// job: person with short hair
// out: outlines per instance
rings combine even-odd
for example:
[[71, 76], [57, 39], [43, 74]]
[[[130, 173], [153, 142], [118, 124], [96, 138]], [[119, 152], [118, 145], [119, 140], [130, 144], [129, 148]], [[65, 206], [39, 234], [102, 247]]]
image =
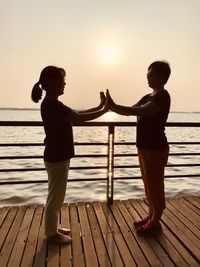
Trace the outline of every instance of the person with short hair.
[[155, 61], [148, 67], [147, 76], [148, 86], [153, 89], [152, 93], [148, 94], [143, 97], [133, 106], [129, 107], [116, 104], [112, 99], [108, 90], [107, 92], [107, 96], [110, 107], [111, 110], [122, 115], [133, 115], [137, 116], [137, 133], [136, 144], [138, 152], [139, 163], [146, 196], [149, 206], [148, 216], [139, 221], [133, 222], [138, 234], [145, 236], [160, 234], [162, 232], [162, 228], [160, 221], [165, 205], [164, 178], [164, 171], [167, 163], [169, 152], [169, 147], [165, 131], [165, 126], [170, 108], [170, 96], [168, 92], [164, 87], [167, 82], [171, 72], [171, 70], [168, 62], [164, 61]]

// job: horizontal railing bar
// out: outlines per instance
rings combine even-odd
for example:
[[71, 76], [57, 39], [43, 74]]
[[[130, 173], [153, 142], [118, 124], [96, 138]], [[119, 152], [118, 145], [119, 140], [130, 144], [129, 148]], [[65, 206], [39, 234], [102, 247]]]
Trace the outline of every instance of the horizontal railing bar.
[[[20, 171], [24, 172], [37, 171], [44, 171], [47, 169], [43, 168], [17, 168], [13, 169], [0, 169], [0, 172], [22, 172]], [[70, 170], [83, 170], [98, 169], [107, 169], [107, 166], [86, 166], [88, 167], [83, 166], [81, 167], [70, 167]]]
[[[44, 144], [42, 143], [2, 143], [1, 142], [0, 147], [14, 147], [31, 146], [44, 146]], [[94, 146], [99, 145], [99, 146], [103, 145], [107, 146], [109, 144], [106, 142], [107, 143], [103, 142], [86, 143], [88, 142], [82, 143], [76, 143], [75, 141], [74, 145], [77, 146]], [[170, 146], [171, 145], [199, 145], [200, 143], [200, 142], [168, 142]], [[125, 145], [123, 146], [128, 145], [136, 145], [136, 143], [134, 142], [115, 142], [114, 145]]]
[[192, 141], [194, 142], [169, 142], [168, 141], [169, 145], [199, 145], [200, 143], [200, 142], [196, 141]]
[[0, 147], [17, 147], [20, 146], [18, 147], [27, 146], [44, 146], [44, 144], [42, 143], [2, 143], [1, 142]]
[[[173, 144], [182, 145], [196, 145], [200, 144], [200, 142], [196, 141], [190, 142], [184, 142], [178, 141], [180, 142], [168, 142], [169, 145], [175, 145]], [[128, 145], [136, 145], [136, 142], [115, 142], [114, 145], [123, 145], [121, 146], [125, 145], [123, 146]]]
[[[187, 174], [183, 175], [165, 175], [165, 178], [170, 178], [168, 179], [175, 178], [180, 178], [195, 177], [200, 177], [200, 174]], [[117, 180], [140, 180], [141, 178], [141, 176], [133, 176], [135, 177], [128, 176], [130, 177], [115, 177], [112, 179]]]
[[[2, 143], [1, 142], [0, 147], [4, 147], [8, 146], [9, 147], [14, 146], [12, 147], [21, 146], [44, 146], [44, 143]], [[100, 145], [104, 146], [103, 145], [107, 146], [109, 144], [106, 142], [95, 142], [91, 143], [90, 141], [90, 143], [86, 142], [74, 142], [74, 145], [77, 146], [96, 146]]]
[[[170, 153], [169, 156], [200, 156], [200, 153], [195, 153], [196, 152], [192, 153]], [[125, 153], [123, 154], [114, 154], [114, 157], [134, 157], [138, 156], [137, 152], [136, 154], [131, 154]]]
[[[16, 159], [40, 159], [44, 157], [42, 156], [2, 156], [1, 155], [0, 160], [11, 159], [15, 160]], [[83, 155], [75, 155], [74, 158], [104, 158], [108, 156], [105, 154], [98, 154], [100, 155], [96, 154], [92, 155], [90, 154], [87, 154]]]
[[[0, 182], [0, 185], [19, 184], [25, 184], [46, 183], [49, 181], [45, 180], [30, 180], [28, 181], [6, 181]], [[76, 179], [68, 179], [68, 182], [91, 182], [102, 181], [100, 182], [104, 181], [107, 181], [107, 178], [76, 178], [78, 179], [74, 178]]]
[[200, 154], [200, 153], [195, 153], [197, 152], [191, 153], [193, 152], [189, 153], [169, 153], [169, 156], [199, 156]]
[[[13, 169], [0, 169], [0, 172], [21, 172], [40, 171], [44, 171], [47, 169], [43, 168], [17, 168]], [[107, 166], [83, 166], [81, 167], [70, 167], [70, 170], [83, 170], [100, 169], [107, 169]], [[200, 164], [167, 164], [166, 167], [172, 167], [170, 168], [177, 167], [195, 167], [200, 166]], [[113, 165], [114, 169], [127, 168], [139, 168], [139, 165]]]
[[[37, 156], [39, 155], [33, 156], [28, 156], [24, 155], [22, 156], [0, 156], [0, 160], [11, 159], [40, 159], [44, 157], [42, 156]], [[81, 155], [75, 155], [74, 158], [104, 158], [108, 156], [105, 154], [83, 154]], [[170, 153], [169, 156], [200, 156], [200, 153], [199, 153], [193, 152], [195, 153]], [[136, 157], [139, 155], [136, 153], [123, 153], [119, 154], [114, 154], [115, 159], [116, 158], [125, 157]]]
[[28, 126], [34, 126], [32, 127], [39, 126], [43, 126], [43, 122], [41, 121], [0, 121], [0, 126], [23, 126], [21, 127]]
[[194, 177], [200, 177], [200, 174], [187, 174], [185, 175], [166, 175], [165, 178], [175, 178], [173, 177], [181, 178]]
[[43, 168], [36, 168], [38, 169], [34, 168], [18, 168], [14, 169], [0, 169], [0, 173], [3, 172], [23, 172], [38, 171], [44, 171], [47, 169]]
[[44, 157], [42, 156], [2, 156], [1, 155], [0, 160], [5, 160], [9, 159], [13, 160], [18, 159], [40, 159]]
[[[5, 160], [9, 159], [13, 160], [18, 159], [40, 159], [44, 157], [42, 156], [27, 156], [23, 155], [25, 156], [0, 156], [0, 160]], [[104, 158], [108, 156], [105, 154], [84, 154], [82, 155], [75, 155], [74, 158]], [[170, 153], [169, 156], [200, 156], [200, 153]], [[134, 157], [138, 156], [137, 152], [136, 154], [129, 153], [125, 153], [123, 154], [114, 154], [114, 155], [115, 158], [120, 157]]]
[[[137, 122], [107, 122], [94, 121], [90, 122], [81, 122], [73, 123], [73, 126], [114, 126], [118, 127], [121, 126], [121, 127], [124, 126], [126, 127], [135, 126], [137, 125]], [[0, 121], [0, 126], [35, 126], [43, 126], [43, 122], [41, 121]], [[175, 127], [200, 127], [200, 123], [198, 122], [168, 122], [167, 121], [166, 126]]]
[[[167, 164], [166, 167], [195, 167], [200, 166], [200, 164]], [[138, 165], [118, 165], [116, 166], [115, 164], [114, 168], [116, 169], [121, 168], [137, 168], [140, 166]]]
[[[197, 152], [192, 153], [192, 152], [190, 153], [170, 153], [169, 156], [199, 156], [200, 154], [200, 153], [195, 153]], [[114, 157], [135, 157], [139, 155], [136, 153], [121, 153], [119, 154], [114, 154]]]

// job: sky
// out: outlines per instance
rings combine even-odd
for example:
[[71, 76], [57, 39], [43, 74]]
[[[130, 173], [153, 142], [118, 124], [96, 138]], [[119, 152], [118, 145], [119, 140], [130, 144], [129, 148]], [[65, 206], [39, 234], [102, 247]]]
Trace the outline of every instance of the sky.
[[0, 107], [33, 108], [39, 108], [40, 104], [32, 102], [30, 96], [33, 85], [38, 81], [41, 70], [48, 65], [63, 67], [67, 72], [65, 94], [59, 99], [64, 103], [72, 108], [81, 109], [97, 106], [99, 102], [99, 92], [108, 88], [114, 100], [120, 105], [133, 105], [144, 95], [153, 91], [148, 86], [146, 79], [147, 68], [154, 60], [167, 60], [170, 64], [172, 73], [165, 87], [171, 95], [171, 111], [183, 111], [196, 112], [200, 111], [200, 18], [199, 14], [200, 6], [200, 0], [81, 0], [0, 0], [0, 31], [1, 35], [0, 50], [0, 71], [1, 75], [0, 82]]

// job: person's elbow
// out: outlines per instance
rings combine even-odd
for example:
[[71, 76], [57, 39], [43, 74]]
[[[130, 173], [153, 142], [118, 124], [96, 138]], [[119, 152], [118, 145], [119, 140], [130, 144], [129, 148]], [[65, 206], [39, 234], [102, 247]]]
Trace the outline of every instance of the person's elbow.
[[80, 122], [81, 118], [81, 113], [80, 113], [77, 111], [73, 111], [75, 110], [71, 111], [65, 118], [65, 121], [68, 122], [72, 122], [72, 123], [76, 122]]

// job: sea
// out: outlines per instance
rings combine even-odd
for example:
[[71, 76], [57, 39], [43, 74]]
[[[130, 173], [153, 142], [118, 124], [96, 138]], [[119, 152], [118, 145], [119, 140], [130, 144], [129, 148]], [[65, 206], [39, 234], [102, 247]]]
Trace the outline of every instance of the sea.
[[[39, 204], [45, 204], [47, 193], [47, 183], [30, 184], [0, 185], [0, 206]], [[191, 167], [174, 167], [166, 168], [165, 175], [172, 175], [199, 174], [199, 177], [177, 178], [165, 178], [165, 187], [166, 197], [176, 197], [186, 195], [200, 195], [200, 166], [193, 166]], [[80, 182], [68, 181], [66, 193], [65, 202], [76, 202], [87, 201], [106, 200], [106, 182], [98, 181]], [[128, 176], [140, 176], [140, 170], [136, 168], [118, 168], [114, 174], [118, 177], [123, 177], [119, 180], [116, 180], [114, 184], [114, 199], [122, 199], [145, 198], [143, 184], [141, 179], [133, 180], [122, 179]], [[0, 126], [0, 143], [42, 143], [45, 137], [43, 127], [10, 127]], [[74, 142], [107, 142], [107, 127], [73, 127], [74, 137]], [[36, 109], [0, 109], [0, 121], [41, 121], [40, 111]], [[181, 141], [195, 142], [200, 142], [200, 128], [174, 127], [166, 127], [166, 134], [169, 142]], [[28, 172], [0, 172], [0, 181], [18, 181], [47, 180], [47, 176], [46, 171], [30, 171]], [[4, 159], [0, 161], [0, 169], [23, 168], [44, 168], [43, 159], [22, 159], [18, 160]], [[43, 155], [43, 146], [27, 147], [6, 147], [0, 146], [0, 156], [39, 155]], [[106, 169], [83, 170], [70, 170], [69, 175], [70, 180], [77, 178], [102, 178], [106, 177]], [[171, 112], [168, 118], [168, 122], [200, 122], [200, 113], [184, 112]], [[136, 135], [135, 131], [135, 127], [117, 127], [115, 131], [115, 141], [120, 142], [135, 142]], [[71, 160], [70, 167], [83, 166], [99, 166], [106, 165], [106, 158], [86, 158], [75, 158]], [[94, 121], [114, 121], [135, 122], [137, 117], [131, 116], [121, 116], [112, 112], [108, 112]], [[168, 164], [177, 164], [182, 163], [191, 164], [199, 164], [200, 160], [200, 156], [170, 156], [168, 160]], [[78, 146], [76, 149], [76, 154], [106, 154], [107, 149], [106, 146], [93, 146], [86, 147]], [[170, 152], [174, 153], [195, 152], [200, 153], [200, 145], [170, 145]], [[122, 165], [138, 164], [138, 157], [125, 157], [115, 158], [115, 164]], [[116, 146], [115, 153], [137, 153], [136, 149], [134, 145], [128, 145], [124, 146]]]

